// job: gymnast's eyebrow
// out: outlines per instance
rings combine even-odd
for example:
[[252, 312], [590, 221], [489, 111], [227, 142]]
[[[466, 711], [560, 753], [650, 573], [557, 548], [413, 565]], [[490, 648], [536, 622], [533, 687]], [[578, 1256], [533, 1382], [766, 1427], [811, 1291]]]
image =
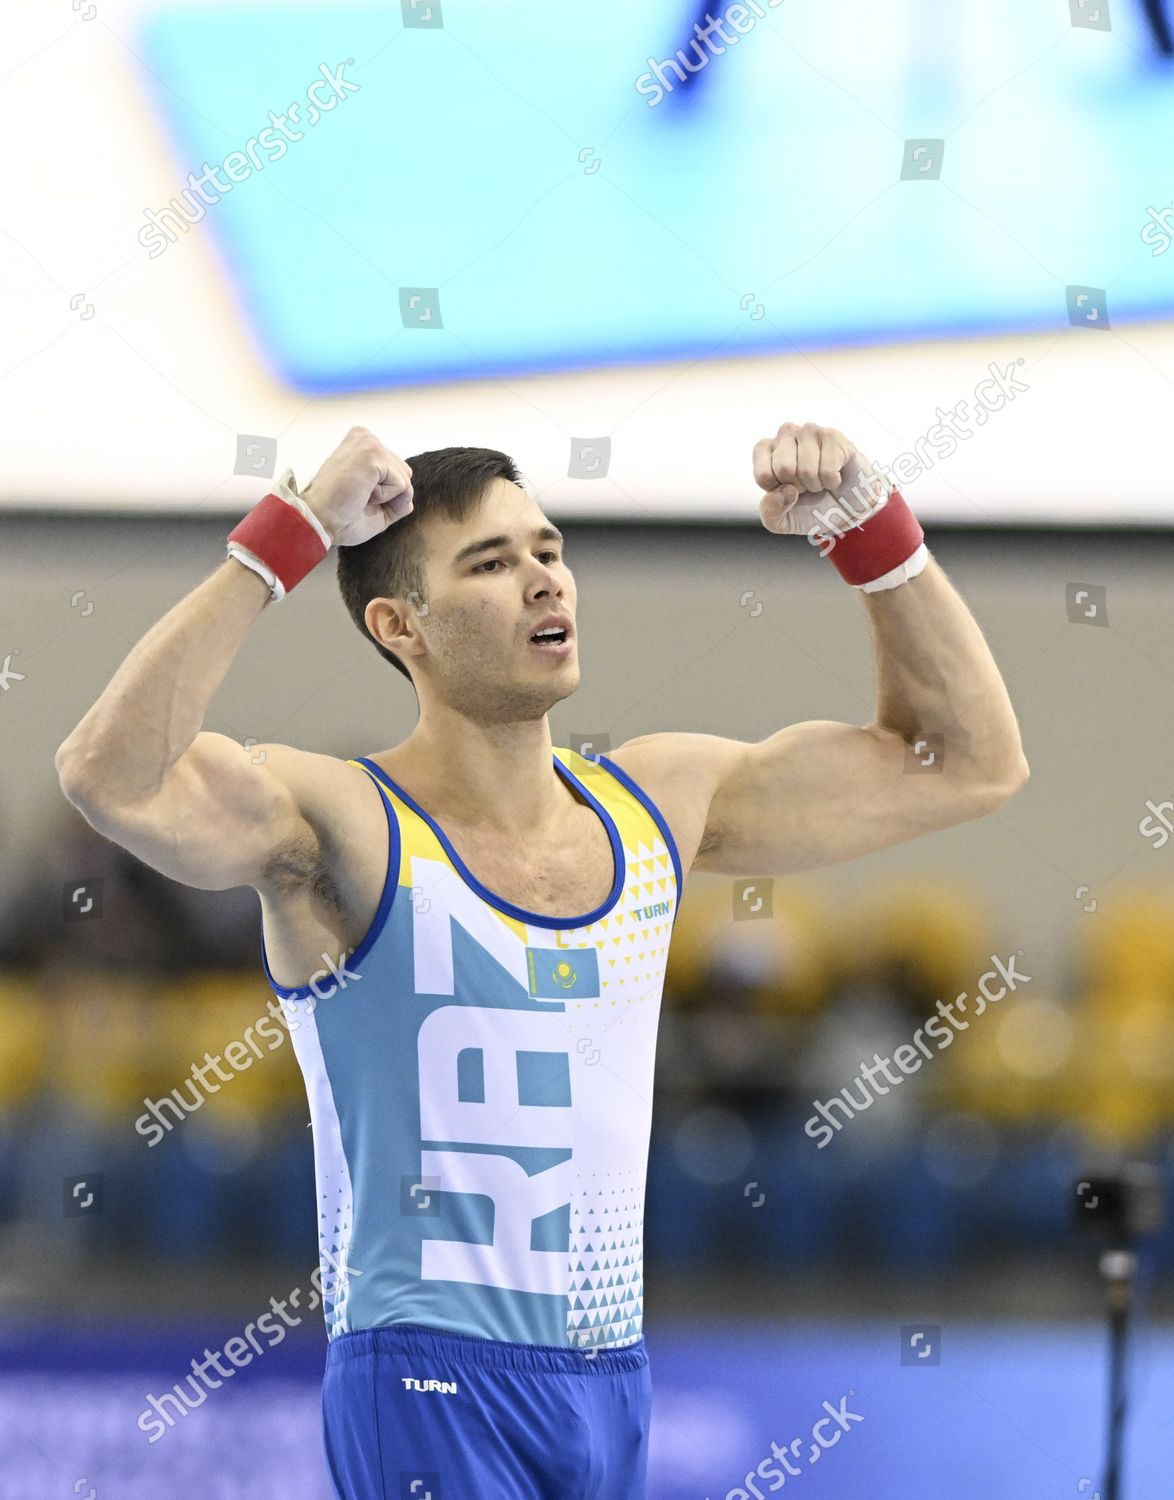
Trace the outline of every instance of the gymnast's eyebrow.
[[[512, 538], [504, 534], [487, 538], [467, 545], [458, 552], [453, 559], [453, 566], [457, 566], [465, 560], [481, 552], [507, 546], [511, 544]], [[564, 543], [563, 534], [554, 526], [545, 525], [534, 529], [531, 536], [536, 540], [549, 540]]]

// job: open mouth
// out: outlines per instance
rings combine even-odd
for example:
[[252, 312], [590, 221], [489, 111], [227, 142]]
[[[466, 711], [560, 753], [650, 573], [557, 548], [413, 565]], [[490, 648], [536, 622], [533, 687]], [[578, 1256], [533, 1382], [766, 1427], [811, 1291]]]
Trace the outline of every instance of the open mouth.
[[564, 644], [567, 639], [567, 633], [565, 629], [556, 629], [536, 633], [529, 638], [532, 643], [538, 645], [555, 645]]

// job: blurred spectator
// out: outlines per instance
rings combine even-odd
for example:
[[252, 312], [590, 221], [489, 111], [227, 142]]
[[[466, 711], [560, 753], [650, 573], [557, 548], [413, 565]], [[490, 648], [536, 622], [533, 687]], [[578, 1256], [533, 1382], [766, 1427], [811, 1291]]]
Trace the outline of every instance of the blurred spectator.
[[191, 969], [237, 969], [260, 965], [260, 904], [250, 886], [217, 892], [197, 890], [172, 881], [93, 830], [77, 811], [66, 803], [40, 843], [38, 862], [12, 873], [10, 888], [0, 918], [0, 965], [32, 969], [48, 963], [179, 974]]

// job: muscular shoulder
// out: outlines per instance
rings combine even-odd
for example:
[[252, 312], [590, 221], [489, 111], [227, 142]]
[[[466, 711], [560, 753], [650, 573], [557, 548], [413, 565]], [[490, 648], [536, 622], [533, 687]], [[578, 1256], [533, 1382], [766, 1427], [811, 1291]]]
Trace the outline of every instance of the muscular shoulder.
[[702, 733], [684, 732], [659, 732], [633, 738], [610, 754], [609, 758], [638, 780], [641, 773], [664, 784], [694, 786], [699, 796], [713, 791], [734, 769], [751, 747], [748, 743]]
[[749, 744], [708, 734], [688, 732], [661, 732], [635, 737], [607, 756], [639, 785], [665, 814], [676, 839], [684, 870], [688, 871], [702, 847], [708, 813], [716, 792], [726, 778], [734, 774], [750, 748]]

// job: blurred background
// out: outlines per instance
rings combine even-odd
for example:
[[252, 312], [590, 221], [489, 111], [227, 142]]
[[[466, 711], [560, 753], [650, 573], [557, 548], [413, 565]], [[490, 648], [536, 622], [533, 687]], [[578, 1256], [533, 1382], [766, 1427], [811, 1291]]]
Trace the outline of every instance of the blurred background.
[[[1168, 1183], [1174, 1161], [1174, 740], [1171, 482], [1162, 457], [1174, 366], [1172, 46], [1161, 0], [703, 6], [659, 0], [606, 16], [582, 2], [411, 0], [377, 6], [72, 3], [7, 10], [0, 113], [11, 146], [1, 228], [0, 512], [0, 1498], [327, 1497], [317, 1404], [326, 1336], [317, 1310], [151, 1444], [138, 1417], [279, 1298], [305, 1309], [317, 1256], [308, 1111], [292, 1048], [277, 1044], [194, 1110], [160, 1104], [267, 1014], [256, 893], [188, 891], [98, 837], [60, 795], [52, 755], [144, 632], [221, 562], [225, 533], [287, 463], [304, 483], [353, 422], [404, 454], [459, 442], [511, 451], [563, 532], [578, 585], [582, 688], [550, 715], [554, 743], [606, 752], [638, 734], [676, 728], [757, 740], [805, 718], [869, 722], [874, 684], [865, 610], [803, 542], [763, 531], [749, 473], [752, 444], [787, 419], [837, 426], [893, 474], [988, 637], [1019, 714], [1033, 780], [998, 814], [851, 864], [787, 879], [690, 877], [676, 927], [662, 1016], [645, 1226], [645, 1329], [656, 1382], [651, 1500], [714, 1500], [843, 1399], [862, 1417], [802, 1480], [816, 1496], [1094, 1497], [1101, 1482], [1106, 1359], [1097, 1238], [1080, 1230], [1081, 1183], [1123, 1161], [1150, 1162]], [[328, 567], [260, 620], [211, 707], [207, 729], [347, 756], [389, 748], [416, 720], [411, 690], [356, 638]], [[1164, 1495], [1174, 1472], [1174, 1222], [1144, 1247], [1125, 1493]], [[888, 1093], [861, 1096], [860, 1067], [895, 1050], [1001, 961], [1023, 979]]]

